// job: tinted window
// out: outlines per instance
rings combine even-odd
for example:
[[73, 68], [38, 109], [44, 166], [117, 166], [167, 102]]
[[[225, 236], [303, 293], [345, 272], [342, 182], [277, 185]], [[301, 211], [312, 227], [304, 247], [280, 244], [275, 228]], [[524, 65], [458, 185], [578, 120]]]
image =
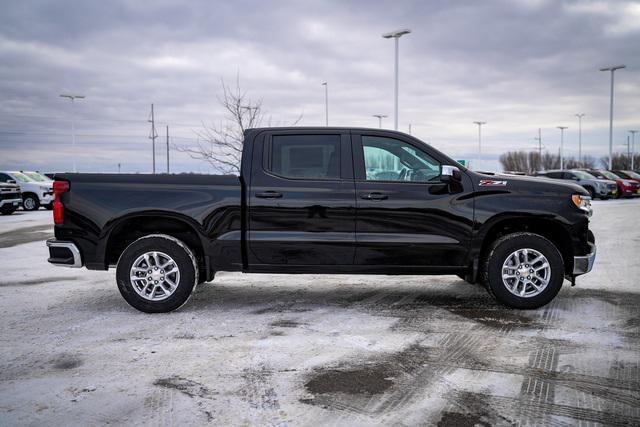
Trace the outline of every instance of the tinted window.
[[437, 181], [440, 175], [440, 164], [429, 155], [409, 144], [392, 138], [368, 136], [363, 136], [362, 141], [366, 176], [366, 180], [373, 181], [399, 181], [422, 182]]
[[561, 179], [563, 174], [562, 172], [548, 172], [546, 175], [548, 178]]
[[572, 174], [579, 179], [592, 180], [596, 178], [595, 176], [587, 172], [583, 171], [573, 171]]
[[4, 173], [0, 173], [0, 182], [7, 182], [8, 180], [12, 180], [14, 179]]
[[338, 179], [340, 175], [340, 135], [277, 135], [272, 137], [271, 148], [271, 172], [286, 177], [295, 178], [318, 179]]

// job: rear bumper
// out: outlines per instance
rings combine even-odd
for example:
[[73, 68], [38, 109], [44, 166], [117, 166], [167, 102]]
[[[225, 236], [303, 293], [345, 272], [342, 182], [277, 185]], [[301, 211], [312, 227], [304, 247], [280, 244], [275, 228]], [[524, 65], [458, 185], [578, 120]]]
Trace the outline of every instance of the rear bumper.
[[46, 241], [50, 256], [47, 261], [54, 265], [66, 267], [79, 268], [83, 266], [81, 254], [77, 246], [73, 242], [65, 241], [61, 241], [54, 239], [50, 239]]
[[585, 274], [591, 271], [596, 257], [596, 245], [590, 242], [589, 243], [591, 249], [589, 255], [579, 256], [574, 256], [574, 262], [573, 275], [580, 275]]

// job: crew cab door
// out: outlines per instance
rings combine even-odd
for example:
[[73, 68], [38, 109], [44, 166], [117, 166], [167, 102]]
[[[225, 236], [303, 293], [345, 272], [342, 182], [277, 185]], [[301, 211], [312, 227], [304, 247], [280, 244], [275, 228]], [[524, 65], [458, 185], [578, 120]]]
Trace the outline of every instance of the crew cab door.
[[291, 130], [266, 132], [257, 137], [252, 159], [252, 174], [248, 197], [249, 204], [247, 241], [248, 245], [248, 260], [252, 270], [269, 271], [269, 266], [279, 266], [277, 271], [282, 271], [282, 265], [298, 266], [296, 271], [302, 271], [299, 266], [337, 265], [352, 265], [355, 251], [355, 193], [350, 139], [347, 131], [334, 130], [320, 131]]
[[472, 190], [470, 180], [463, 174], [462, 191], [452, 195], [448, 190], [448, 186], [440, 180], [441, 163], [429, 151], [429, 147], [409, 137], [403, 139], [399, 136], [380, 133], [354, 133], [352, 137], [354, 144], [354, 173], [356, 181], [357, 212], [356, 227], [357, 246], [355, 263], [360, 265], [406, 267], [427, 268], [448, 267], [464, 265], [464, 260], [468, 250], [473, 220], [473, 208], [469, 201], [456, 202], [462, 195]]

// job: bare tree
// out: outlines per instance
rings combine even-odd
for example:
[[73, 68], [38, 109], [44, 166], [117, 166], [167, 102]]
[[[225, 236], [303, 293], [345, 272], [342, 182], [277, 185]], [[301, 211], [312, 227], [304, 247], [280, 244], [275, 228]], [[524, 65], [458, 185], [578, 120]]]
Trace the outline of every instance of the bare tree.
[[[537, 171], [546, 170], [559, 169], [560, 165], [560, 159], [559, 155], [546, 152], [540, 157], [539, 152], [515, 151], [511, 151], [501, 155], [499, 159], [505, 171], [516, 171], [530, 174]], [[572, 157], [564, 157], [564, 165], [566, 169], [581, 169], [579, 168], [591, 169], [595, 167], [595, 158], [586, 155], [581, 162]], [[614, 165], [617, 159], [614, 156]]]
[[544, 170], [559, 169], [560, 165], [560, 159], [559, 155], [555, 155], [547, 152], [545, 152], [542, 157], [541, 164], [541, 170]]
[[[626, 153], [614, 153], [612, 159], [612, 165], [614, 170], [626, 170], [631, 169], [631, 161], [630, 156]], [[601, 163], [605, 169], [608, 169], [609, 159], [608, 155], [601, 158]], [[634, 154], [634, 168], [638, 169], [640, 159], [640, 155]]]
[[[203, 130], [197, 131], [198, 140], [195, 146], [183, 145], [174, 147], [178, 151], [186, 153], [192, 158], [205, 161], [221, 172], [229, 174], [239, 175], [244, 139], [244, 134], [247, 129], [260, 127], [264, 120], [264, 114], [262, 106], [262, 99], [255, 101], [251, 100], [241, 88], [238, 75], [236, 79], [236, 87], [232, 88], [226, 84], [224, 80], [220, 80], [224, 95], [218, 99], [225, 111], [225, 120], [217, 125], [213, 124], [209, 125], [203, 124]], [[300, 121], [302, 117], [300, 114], [294, 125]], [[270, 118], [267, 123], [270, 127]]]

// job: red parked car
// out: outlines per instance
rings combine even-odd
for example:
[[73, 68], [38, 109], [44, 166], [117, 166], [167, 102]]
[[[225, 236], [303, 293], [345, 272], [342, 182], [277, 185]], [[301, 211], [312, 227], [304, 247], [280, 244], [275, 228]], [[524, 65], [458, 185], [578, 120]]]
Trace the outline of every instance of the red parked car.
[[589, 170], [589, 172], [598, 178], [604, 179], [615, 180], [618, 187], [618, 193], [617, 197], [632, 197], [640, 194], [640, 182], [634, 179], [629, 179], [625, 178], [620, 175], [608, 170]]
[[640, 183], [640, 173], [632, 171], [633, 170], [612, 170], [612, 172], [624, 179], [635, 181], [639, 183]]

